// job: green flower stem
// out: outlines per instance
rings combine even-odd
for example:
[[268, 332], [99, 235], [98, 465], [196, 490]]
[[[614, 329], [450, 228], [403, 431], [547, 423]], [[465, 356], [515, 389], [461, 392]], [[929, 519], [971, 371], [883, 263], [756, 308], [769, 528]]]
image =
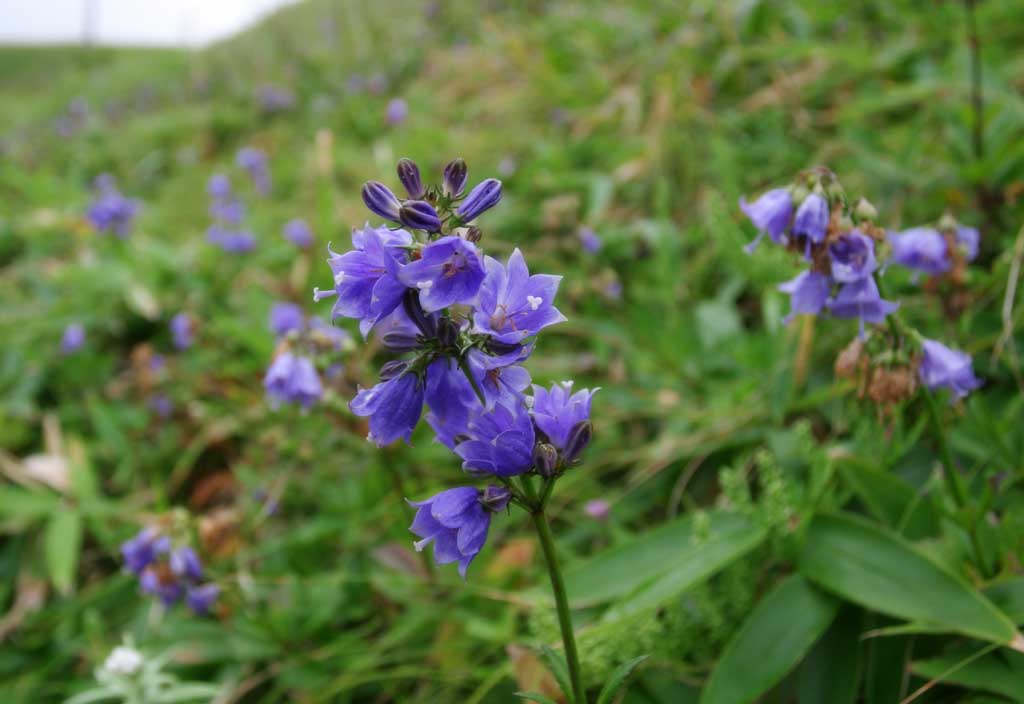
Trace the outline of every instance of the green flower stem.
[[554, 597], [572, 689], [573, 700], [577, 704], [587, 704], [568, 600], [563, 577], [558, 560], [554, 541], [544, 508], [529, 478], [524, 477], [523, 484], [526, 495], [532, 507], [530, 514], [535, 526], [548, 569]]
[[463, 355], [459, 357], [458, 364], [472, 387], [482, 405], [486, 406], [486, 399], [476, 380], [471, 373], [466, 356]]

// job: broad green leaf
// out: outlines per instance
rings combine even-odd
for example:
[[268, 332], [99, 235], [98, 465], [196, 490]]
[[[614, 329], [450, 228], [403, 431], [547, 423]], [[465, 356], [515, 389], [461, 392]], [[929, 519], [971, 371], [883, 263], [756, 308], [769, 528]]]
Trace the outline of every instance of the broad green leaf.
[[99, 494], [98, 483], [85, 447], [81, 440], [74, 438], [68, 442], [68, 454], [71, 484], [75, 498], [80, 502], [89, 502], [95, 500]]
[[82, 537], [82, 523], [80, 513], [68, 507], [60, 506], [47, 525], [45, 533], [45, 558], [51, 580], [58, 591], [66, 593], [71, 590], [78, 563]]
[[1016, 624], [1024, 624], [1024, 577], [1015, 577], [1010, 579], [996, 583], [985, 590], [984, 594]]
[[911, 670], [919, 676], [974, 689], [1002, 695], [1016, 702], [1024, 703], [1024, 669], [1014, 667], [996, 652], [970, 661], [971, 653], [957, 657], [949, 656], [911, 663]]
[[558, 704], [552, 699], [543, 694], [532, 692], [516, 692], [515, 696], [525, 700], [534, 702], [537, 704]]
[[870, 609], [906, 620], [943, 626], [949, 631], [1004, 645], [1020, 644], [1021, 639], [1010, 619], [963, 580], [933, 562], [897, 535], [850, 515], [815, 516], [808, 528], [804, 550], [800, 560], [800, 571], [804, 576], [836, 594]]
[[800, 662], [809, 649], [834, 619], [839, 601], [816, 588], [799, 575], [793, 575], [778, 584], [754, 609], [724, 649], [705, 687], [700, 700], [701, 704], [746, 704], [755, 702]]
[[802, 704], [850, 704], [855, 701], [860, 687], [863, 611], [851, 604], [844, 604], [830, 627], [818, 641], [800, 666], [798, 684], [798, 701]]
[[32, 490], [11, 486], [0, 486], [0, 520], [33, 521], [42, 519], [53, 513], [57, 508], [61, 499], [53, 492]]
[[559, 685], [563, 692], [571, 701], [573, 692], [568, 667], [565, 658], [559, 653], [546, 645], [541, 646], [541, 654], [549, 669]]
[[565, 574], [566, 587], [572, 606], [576, 608], [602, 603], [627, 594], [671, 569], [678, 561], [701, 553], [706, 542], [713, 541], [718, 533], [734, 534], [755, 529], [750, 519], [736, 514], [714, 512], [709, 515], [709, 539], [696, 545], [692, 516], [682, 517], [643, 534], [636, 539], [601, 553], [587, 561], [568, 569]]
[[624, 598], [605, 615], [606, 620], [614, 620], [655, 607], [677, 597], [688, 589], [755, 548], [765, 539], [767, 533], [764, 527], [738, 516], [731, 517], [738, 520], [723, 521], [708, 535], [698, 542], [690, 542], [680, 546], [669, 559], [667, 570]]
[[636, 667], [649, 657], [648, 655], [643, 655], [626, 662], [618, 666], [612, 674], [600, 692], [597, 700], [597, 704], [612, 704], [614, 697], [623, 686]]

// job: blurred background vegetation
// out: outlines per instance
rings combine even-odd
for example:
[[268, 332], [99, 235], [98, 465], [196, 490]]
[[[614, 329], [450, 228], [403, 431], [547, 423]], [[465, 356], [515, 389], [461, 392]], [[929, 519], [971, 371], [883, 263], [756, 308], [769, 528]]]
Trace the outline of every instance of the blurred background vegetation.
[[[392, 183], [396, 159], [410, 156], [432, 175], [456, 155], [466, 158], [474, 181], [494, 174], [505, 182], [505, 199], [483, 222], [487, 252], [502, 257], [518, 245], [535, 271], [564, 274], [559, 305], [570, 321], [545, 333], [529, 366], [537, 384], [567, 378], [602, 388], [593, 405], [596, 435], [583, 466], [563, 480], [552, 510], [578, 622], [585, 673], [594, 685], [625, 659], [650, 653], [624, 698], [634, 704], [694, 703], [725, 647], [767, 592], [795, 569], [811, 515], [843, 507], [910, 541], [977, 593], [986, 590], [1019, 624], [1024, 618], [1018, 573], [1024, 540], [1022, 393], [1013, 340], [1022, 341], [1020, 307], [1003, 310], [1004, 292], [1024, 250], [1017, 232], [1024, 218], [1024, 4], [1000, 0], [980, 1], [975, 11], [983, 67], [983, 149], [974, 144], [968, 12], [962, 2], [637, 1], [415, 2], [411, 0], [306, 1], [204, 51], [4, 48], [0, 50], [0, 686], [4, 702], [56, 702], [93, 685], [93, 670], [128, 633], [144, 653], [172, 651], [177, 675], [217, 685], [221, 702], [509, 702], [518, 689], [558, 694], [536, 648], [559, 642], [540, 560], [523, 516], [499, 517], [466, 583], [444, 568], [429, 578], [411, 549], [410, 515], [395, 492], [419, 499], [458, 481], [458, 463], [421, 428], [410, 446], [374, 451], [346, 404], [357, 386], [372, 384], [380, 362], [374, 345], [351, 348], [324, 402], [310, 413], [268, 407], [261, 380], [276, 345], [266, 321], [272, 302], [287, 299], [325, 316], [330, 304], [313, 305], [311, 289], [329, 284], [325, 247], [368, 219], [358, 188], [371, 177]], [[936, 337], [972, 353], [987, 386], [948, 413], [953, 448], [983, 515], [990, 570], [973, 572], [937, 489], [935, 451], [916, 403], [877, 409], [832, 376], [834, 356], [856, 333], [848, 321], [780, 323], [789, 303], [774, 287], [798, 272], [798, 261], [769, 246], [748, 257], [741, 247], [754, 235], [735, 203], [819, 163], [836, 171], [851, 196], [865, 195], [893, 230], [934, 221], [947, 211], [982, 231], [982, 251], [955, 306], [938, 289], [895, 279], [906, 314]], [[822, 638], [762, 643], [765, 653], [793, 648], [764, 701], [897, 702], [985, 643], [967, 628], [937, 636], [923, 627], [865, 639], [862, 634], [911, 619], [842, 594], [847, 602]], [[188, 512], [207, 563], [224, 592], [214, 618], [155, 606], [121, 568], [118, 545], [149, 520]], [[233, 155], [247, 145], [270, 155], [272, 194], [246, 193], [255, 252], [231, 256], [206, 243], [208, 178], [220, 170], [242, 183]], [[999, 651], [973, 681], [948, 675], [916, 701], [1024, 701], [1024, 666], [1016, 653]], [[83, 217], [94, 176], [106, 172], [144, 205], [132, 236], [124, 241], [91, 232]], [[198, 321], [196, 346], [175, 352], [167, 321], [182, 310]], [[300, 253], [280, 235], [285, 221], [307, 218], [317, 244]], [[85, 325], [88, 343], [73, 357], [60, 354], [61, 332], [75, 320]], [[291, 92], [294, 104], [269, 110], [260, 97], [269, 86]], [[612, 504], [606, 522], [588, 517], [583, 506], [597, 497]], [[583, 250], [578, 234], [591, 227], [604, 243], [596, 254]], [[407, 119], [392, 125], [386, 108], [394, 98], [407, 101]], [[643, 587], [675, 567], [674, 582], [653, 593]], [[158, 396], [173, 404], [166, 417], [153, 408]]]

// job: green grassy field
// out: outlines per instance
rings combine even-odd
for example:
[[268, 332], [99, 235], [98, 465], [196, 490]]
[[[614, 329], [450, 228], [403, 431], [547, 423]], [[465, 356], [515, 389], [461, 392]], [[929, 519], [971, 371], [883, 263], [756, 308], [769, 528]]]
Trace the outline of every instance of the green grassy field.
[[[424, 498], [460, 481], [459, 461], [421, 424], [411, 443], [378, 450], [366, 442], [367, 424], [347, 409], [357, 387], [372, 385], [386, 353], [358, 339], [339, 356], [344, 368], [310, 412], [267, 404], [262, 379], [276, 347], [266, 319], [274, 301], [299, 302], [308, 314], [329, 315], [330, 302], [313, 303], [312, 287], [330, 285], [326, 245], [346, 250], [350, 229], [369, 219], [359, 189], [370, 178], [396, 185], [395, 161], [410, 156], [434, 182], [450, 158], [466, 158], [472, 183], [494, 174], [504, 181], [503, 203], [481, 219], [487, 252], [502, 259], [519, 246], [534, 271], [563, 275], [558, 304], [570, 321], [545, 331], [528, 366], [538, 385], [568, 378], [594, 388], [594, 438], [583, 463], [560, 481], [550, 509], [592, 698], [620, 663], [649, 654], [620, 696], [628, 704], [761, 701], [892, 704], [939, 677], [915, 702], [1024, 702], [1024, 657], [974, 610], [999, 609], [998, 624], [1024, 623], [1023, 382], [1014, 341], [1024, 344], [1024, 309], [1010, 296], [1024, 252], [1024, 5], [1004, 0], [978, 3], [984, 121], [975, 143], [968, 14], [961, 2], [625, 2], [419, 3], [408, 0], [307, 1], [203, 52], [0, 48], [0, 701], [58, 702], [96, 686], [94, 671], [126, 635], [148, 657], [169, 653], [168, 671], [182, 682], [210, 684], [174, 701], [505, 703], [530, 690], [564, 702], [540, 647], [562, 647], [541, 556], [524, 513], [499, 516], [465, 583], [451, 566], [427, 569], [412, 549], [408, 498]], [[864, 195], [892, 230], [937, 221], [945, 212], [981, 230], [981, 253], [956, 290], [889, 277], [905, 319], [972, 356], [985, 385], [963, 402], [939, 408], [970, 502], [955, 507], [943, 491], [941, 450], [921, 397], [878, 408], [832, 372], [836, 355], [857, 333], [853, 321], [804, 318], [784, 327], [789, 301], [775, 288], [802, 268], [782, 247], [742, 250], [755, 234], [736, 204], [817, 164], [833, 169], [851, 196]], [[122, 568], [119, 545], [145, 524], [187, 525], [222, 596], [209, 618], [159, 607]], [[246, 200], [256, 250], [232, 256], [207, 243], [207, 181], [216, 172], [229, 173]], [[105, 172], [143, 206], [130, 239], [98, 235], [84, 219], [94, 177]], [[269, 155], [273, 191], [259, 198], [234, 162], [244, 146], [257, 146]], [[175, 350], [167, 322], [184, 310], [198, 323], [194, 347]], [[316, 243], [303, 253], [280, 236], [285, 221], [307, 219]], [[267, 84], [291, 90], [295, 106], [268, 113], [258, 99]], [[61, 332], [73, 321], [86, 326], [86, 345], [72, 356], [60, 353]], [[387, 104], [400, 96], [410, 108], [403, 124], [388, 124]], [[593, 498], [611, 502], [608, 521], [591, 519], [583, 508]], [[580, 246], [579, 228], [592, 227], [604, 244], [595, 254]], [[864, 573], [840, 569], [866, 544]], [[157, 397], [172, 403], [165, 417], [153, 408]], [[864, 540], [839, 549], [839, 533]]]

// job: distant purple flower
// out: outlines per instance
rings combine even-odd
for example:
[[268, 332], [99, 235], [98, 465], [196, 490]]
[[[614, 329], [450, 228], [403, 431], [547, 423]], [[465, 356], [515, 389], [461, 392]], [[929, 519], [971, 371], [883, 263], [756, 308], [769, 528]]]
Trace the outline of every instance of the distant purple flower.
[[270, 194], [271, 186], [270, 173], [266, 155], [262, 150], [252, 147], [243, 147], [236, 155], [236, 162], [238, 166], [247, 172], [258, 192], [262, 195]]
[[86, 334], [84, 326], [80, 323], [76, 322], [66, 326], [63, 332], [60, 348], [63, 354], [68, 355], [75, 353], [84, 346], [86, 339]]
[[404, 248], [412, 243], [412, 236], [404, 230], [390, 230], [383, 227], [375, 229], [367, 225], [361, 230], [353, 230], [352, 237], [353, 250], [340, 255], [328, 248], [330, 255], [328, 261], [334, 276], [334, 291], [314, 290], [314, 300], [318, 301], [337, 294], [337, 299], [332, 310], [332, 318], [345, 317], [361, 320], [360, 329], [365, 337], [377, 322], [387, 316], [399, 306], [406, 287], [398, 280], [399, 268], [408, 256]]
[[597, 253], [602, 248], [603, 243], [601, 239], [592, 228], [585, 226], [579, 229], [577, 235], [580, 242], [584, 250], [592, 254]]
[[164, 394], [156, 394], [150, 397], [148, 405], [150, 409], [160, 417], [165, 419], [170, 417], [174, 410], [174, 405], [172, 400]]
[[143, 592], [158, 597], [165, 607], [170, 607], [180, 600], [186, 588], [171, 575], [152, 569], [148, 569], [140, 575], [139, 582]]
[[127, 237], [140, 205], [137, 201], [124, 196], [119, 192], [113, 179], [109, 174], [101, 174], [96, 180], [97, 196], [88, 208], [86, 216], [92, 226], [100, 232], [111, 232], [122, 238]]
[[293, 108], [295, 104], [295, 96], [289, 89], [268, 84], [261, 86], [258, 90], [258, 100], [263, 111], [267, 113], [273, 113], [287, 111]]
[[748, 203], [744, 198], [740, 198], [739, 207], [759, 231], [758, 237], [745, 248], [748, 253], [754, 250], [765, 233], [776, 243], [783, 243], [785, 230], [789, 225], [793, 210], [792, 197], [788, 189], [779, 188], [767, 191], [753, 203]]
[[406, 286], [419, 289], [419, 299], [424, 311], [429, 313], [440, 310], [454, 304], [469, 303], [476, 297], [485, 276], [482, 258], [473, 244], [455, 236], [446, 236], [428, 244], [421, 250], [421, 258], [408, 264], [398, 272], [398, 279]]
[[828, 227], [830, 214], [827, 200], [821, 194], [811, 193], [803, 202], [797, 210], [794, 220], [792, 231], [795, 236], [806, 236], [808, 243], [808, 254], [811, 243], [819, 244], [824, 241]]
[[185, 312], [179, 312], [171, 318], [169, 325], [173, 343], [176, 349], [183, 350], [190, 348], [194, 343], [194, 333], [193, 324], [190, 315]]
[[166, 554], [170, 549], [170, 539], [159, 534], [154, 528], [144, 528], [138, 534], [121, 545], [120, 550], [126, 569], [135, 574], [139, 575], [156, 560], [159, 555]]
[[251, 251], [255, 248], [256, 244], [255, 238], [250, 231], [242, 230], [231, 230], [215, 226], [213, 226], [207, 230], [207, 237], [210, 242], [217, 245], [226, 252], [231, 253], [246, 253]]
[[977, 257], [979, 251], [980, 237], [979, 232], [976, 228], [964, 226], [957, 226], [955, 230], [955, 238], [958, 245], [964, 253], [966, 261], [971, 262]]
[[516, 404], [512, 408], [497, 403], [494, 408], [486, 412], [477, 412], [465, 428], [467, 438], [454, 446], [455, 453], [463, 459], [463, 469], [473, 474], [491, 474], [504, 477], [517, 475], [529, 470], [533, 463], [533, 450], [535, 439], [534, 426], [529, 414], [522, 404]]
[[919, 369], [919, 374], [922, 381], [929, 389], [948, 388], [960, 398], [964, 397], [983, 383], [973, 372], [971, 355], [952, 349], [934, 340], [925, 339], [922, 346], [923, 356]]
[[409, 530], [422, 539], [415, 543], [416, 550], [420, 551], [433, 542], [434, 548], [434, 560], [440, 565], [458, 562], [460, 575], [465, 578], [468, 567], [485, 544], [493, 513], [504, 509], [510, 498], [510, 492], [504, 487], [492, 486], [483, 491], [473, 487], [459, 487], [444, 491], [422, 502], [408, 502], [418, 511]]
[[271, 309], [269, 319], [269, 326], [272, 332], [278, 337], [283, 337], [293, 331], [301, 331], [305, 324], [305, 313], [299, 305], [287, 302], [276, 302]]
[[188, 608], [196, 614], [201, 616], [207, 614], [218, 597], [220, 592], [219, 588], [216, 584], [210, 583], [194, 586], [189, 588], [186, 593], [185, 598]]
[[602, 521], [607, 521], [610, 514], [611, 505], [607, 500], [601, 499], [595, 499], [587, 502], [584, 506], [584, 513], [589, 517], [595, 520]]
[[827, 303], [832, 315], [838, 318], [859, 318], [860, 338], [865, 338], [864, 322], [879, 324], [883, 322], [886, 316], [898, 309], [899, 304], [882, 299], [877, 286], [873, 277], [869, 277], [843, 285], [836, 296]]
[[319, 376], [312, 361], [307, 357], [289, 352], [284, 352], [276, 357], [271, 364], [264, 378], [264, 386], [273, 406], [283, 403], [296, 403], [308, 409], [322, 397], [323, 389]]
[[479, 288], [479, 296], [473, 315], [473, 331], [490, 335], [501, 342], [513, 344], [538, 333], [547, 326], [566, 321], [565, 317], [553, 304], [562, 277], [542, 274], [530, 274], [522, 254], [517, 247], [510, 256], [506, 266], [490, 256], [485, 259], [486, 276]]
[[365, 84], [368, 91], [375, 95], [380, 95], [387, 89], [389, 82], [387, 76], [381, 72], [376, 72], [369, 76]]
[[892, 260], [899, 265], [931, 275], [937, 275], [948, 271], [952, 264], [944, 236], [936, 230], [928, 227], [917, 227], [898, 233], [890, 234], [892, 246]]
[[192, 548], [187, 546], [183, 546], [174, 550], [170, 553], [168, 562], [171, 572], [178, 577], [195, 581], [203, 579], [203, 571], [201, 563], [198, 556]]
[[301, 219], [294, 219], [285, 224], [283, 231], [283, 236], [293, 244], [301, 249], [307, 249], [312, 245], [314, 237], [312, 232], [307, 222]]
[[533, 421], [537, 428], [562, 455], [566, 463], [570, 463], [576, 459], [591, 440], [591, 424], [590, 419], [591, 399], [598, 389], [591, 390], [585, 389], [572, 393], [572, 381], [553, 384], [550, 390], [534, 385], [532, 413]]
[[231, 197], [232, 193], [232, 188], [230, 180], [226, 174], [220, 173], [213, 174], [207, 183], [207, 192], [209, 196], [217, 200], [225, 200]]
[[874, 241], [857, 230], [852, 230], [830, 245], [829, 250], [831, 262], [831, 274], [833, 279], [840, 283], [850, 283], [860, 281], [872, 275], [877, 268], [877, 264], [874, 252]]
[[240, 201], [236, 199], [218, 199], [213, 202], [209, 209], [210, 216], [228, 225], [237, 225], [241, 224], [245, 217], [246, 212], [245, 205]]
[[388, 102], [386, 110], [386, 118], [389, 124], [396, 126], [404, 123], [408, 116], [409, 110], [407, 102], [401, 98], [395, 98]]
[[421, 415], [424, 401], [423, 385], [415, 373], [404, 373], [395, 376], [368, 389], [360, 389], [355, 397], [350, 403], [350, 408], [355, 415], [370, 418], [368, 439], [379, 447], [383, 447], [402, 437], [408, 443]]
[[372, 180], [366, 182], [363, 186], [361, 193], [363, 201], [367, 208], [384, 219], [395, 222], [399, 221], [402, 204], [392, 190], [382, 183]]
[[460, 221], [464, 223], [470, 222], [500, 202], [502, 195], [502, 183], [499, 179], [489, 178], [475, 186], [457, 208], [456, 213]]
[[788, 324], [796, 314], [806, 314], [815, 315], [819, 313], [825, 305], [830, 293], [831, 283], [827, 277], [817, 272], [808, 270], [800, 273], [793, 279], [777, 286], [779, 290], [790, 295], [791, 299], [791, 312], [784, 318], [783, 323]]

